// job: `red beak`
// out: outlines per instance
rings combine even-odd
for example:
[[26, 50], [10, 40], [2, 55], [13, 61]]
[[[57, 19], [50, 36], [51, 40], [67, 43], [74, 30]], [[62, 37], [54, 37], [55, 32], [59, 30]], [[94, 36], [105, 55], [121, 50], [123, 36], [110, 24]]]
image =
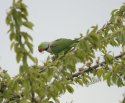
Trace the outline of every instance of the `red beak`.
[[41, 48], [38, 48], [39, 53], [40, 52], [43, 52], [45, 50]]

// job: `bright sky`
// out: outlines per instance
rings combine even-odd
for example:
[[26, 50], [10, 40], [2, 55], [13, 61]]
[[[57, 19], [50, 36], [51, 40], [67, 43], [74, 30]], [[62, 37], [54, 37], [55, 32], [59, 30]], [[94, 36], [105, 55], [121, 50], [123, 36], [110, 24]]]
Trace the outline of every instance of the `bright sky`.
[[[33, 45], [34, 43], [34, 55], [38, 58], [40, 63], [42, 64], [46, 59], [46, 57], [50, 54], [46, 53], [42, 54], [38, 53], [37, 48], [38, 44], [42, 41], [49, 41], [64, 37], [67, 38], [75, 38], [79, 37], [80, 32], [81, 33], [85, 34], [88, 29], [93, 25], [99, 24], [100, 26], [107, 22], [110, 16], [110, 13], [112, 10], [120, 7], [124, 1], [125, 0], [24, 0], [28, 6], [29, 14], [29, 19], [33, 22], [35, 26], [33, 31], [29, 31], [32, 35], [34, 40]], [[67, 94], [61, 96], [61, 103], [69, 103], [72, 101], [75, 103], [118, 103], [118, 101], [122, 99], [122, 94], [125, 90], [125, 88], [119, 88], [115, 86], [108, 87], [105, 83], [101, 82], [101, 83], [94, 84], [88, 87], [74, 86], [75, 90], [74, 94], [65, 93]], [[7, 33], [8, 28], [7, 27], [5, 23], [5, 16], [9, 6], [11, 5], [12, 0], [2, 0], [0, 4], [1, 9], [0, 10], [0, 32], [1, 30], [0, 39], [0, 66], [8, 71], [12, 76], [18, 73], [18, 69], [19, 65], [16, 64], [14, 52], [9, 49], [10, 45], [9, 36]]]

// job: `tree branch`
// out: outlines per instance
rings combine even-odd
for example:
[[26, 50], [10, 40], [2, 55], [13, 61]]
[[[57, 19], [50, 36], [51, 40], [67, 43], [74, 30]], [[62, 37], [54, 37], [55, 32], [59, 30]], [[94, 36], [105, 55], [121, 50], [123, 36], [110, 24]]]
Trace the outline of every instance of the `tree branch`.
[[[73, 74], [72, 77], [75, 78], [73, 77], [78, 77], [78, 76], [83, 74], [85, 72], [89, 72], [93, 70], [98, 68], [100, 66], [105, 66], [106, 65], [106, 61], [104, 61], [102, 62], [97, 64], [93, 66], [87, 68], [83, 68], [83, 67], [79, 69], [82, 69], [78, 72]], [[122, 58], [125, 54], [125, 53], [123, 53], [114, 57], [115, 59], [116, 60]]]

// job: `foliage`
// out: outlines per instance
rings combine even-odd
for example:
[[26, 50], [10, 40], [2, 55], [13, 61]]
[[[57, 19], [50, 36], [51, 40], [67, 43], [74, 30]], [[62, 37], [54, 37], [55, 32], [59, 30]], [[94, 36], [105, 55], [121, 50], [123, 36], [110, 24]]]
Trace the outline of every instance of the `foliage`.
[[[9, 27], [8, 33], [9, 33], [11, 44], [10, 48], [13, 49], [16, 54], [16, 59], [17, 63], [20, 63], [20, 68], [19, 66], [20, 72], [14, 77], [10, 77], [7, 71], [1, 70], [0, 75], [0, 102], [3, 103], [52, 103], [52, 101], [58, 103], [60, 102], [58, 97], [63, 94], [67, 91], [71, 93], [75, 92], [72, 86], [76, 84], [83, 85], [91, 84], [92, 78], [93, 76], [106, 81], [109, 86], [115, 84], [120, 87], [124, 86], [125, 70], [125, 58], [123, 54], [120, 59], [116, 59], [114, 55], [108, 52], [107, 48], [110, 44], [110, 46], [115, 47], [124, 48], [125, 42], [125, 5], [121, 5], [120, 9], [116, 9], [112, 11], [110, 20], [104, 25], [100, 29], [98, 26], [94, 26], [89, 30], [87, 32], [85, 37], [81, 34], [79, 42], [75, 44], [73, 48], [65, 54], [62, 52], [56, 57], [48, 58], [46, 62], [45, 62], [43, 66], [39, 66], [37, 62], [37, 58], [33, 57], [33, 42], [32, 44], [33, 38], [29, 33], [23, 30], [29, 29], [33, 30], [33, 23], [28, 20], [28, 13], [26, 4], [21, 0], [13, 0], [13, 4], [10, 8], [6, 18], [6, 23]], [[106, 65], [98, 65], [99, 63], [97, 62], [98, 68], [91, 68], [94, 63], [96, 56], [97, 51], [102, 54]], [[81, 70], [76, 69], [76, 63], [83, 63], [83, 66]], [[29, 65], [29, 61], [34, 63], [33, 67]], [[75, 72], [79, 72], [77, 76], [73, 76]], [[120, 52], [124, 54], [123, 51]]]

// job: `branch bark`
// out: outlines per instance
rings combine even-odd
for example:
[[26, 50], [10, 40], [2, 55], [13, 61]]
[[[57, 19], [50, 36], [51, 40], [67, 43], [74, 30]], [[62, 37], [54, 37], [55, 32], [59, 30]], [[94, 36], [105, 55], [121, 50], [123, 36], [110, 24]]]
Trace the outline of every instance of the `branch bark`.
[[[72, 77], [74, 77], [72, 78], [77, 77], [81, 75], [86, 72], [89, 72], [93, 70], [98, 68], [100, 66], [105, 66], [106, 65], [106, 61], [104, 61], [102, 62], [97, 64], [93, 66], [86, 68], [80, 68], [82, 69], [78, 72], [73, 74]], [[116, 60], [122, 58], [125, 54], [125, 53], [123, 53], [114, 57], [115, 59]]]

